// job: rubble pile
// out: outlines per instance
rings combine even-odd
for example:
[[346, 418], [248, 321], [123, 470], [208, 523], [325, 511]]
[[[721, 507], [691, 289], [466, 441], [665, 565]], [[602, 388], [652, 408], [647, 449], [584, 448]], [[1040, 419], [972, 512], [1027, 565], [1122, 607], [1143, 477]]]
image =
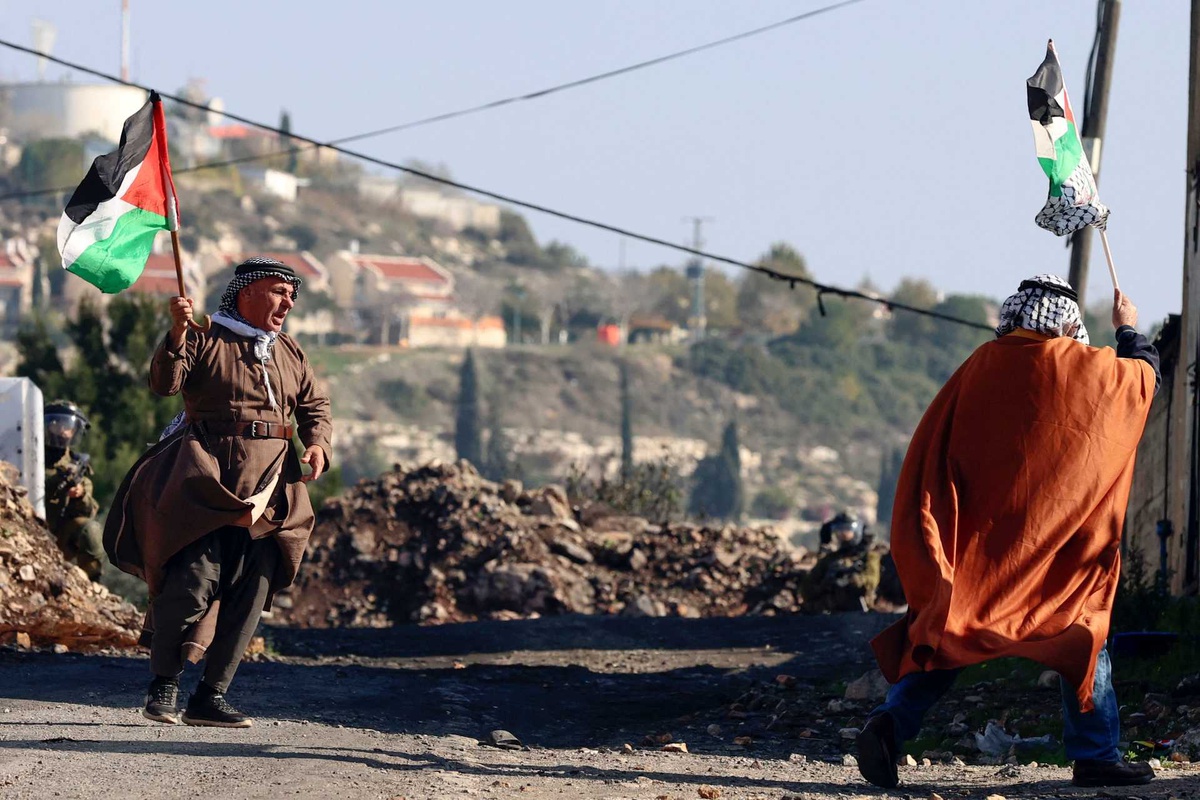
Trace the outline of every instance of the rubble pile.
[[385, 626], [400, 622], [442, 623], [486, 618], [503, 619], [565, 613], [698, 617], [799, 611], [802, 602], [799, 585], [812, 560], [787, 549], [769, 530], [676, 523], [657, 525], [594, 505], [573, 509], [562, 489], [552, 486], [526, 491], [516, 480], [498, 484], [483, 479], [469, 464], [462, 462], [404, 470], [398, 467], [327, 502], [319, 514], [305, 564], [293, 589], [277, 599], [277, 612], [284, 622], [304, 626]]
[[82, 570], [66, 561], [45, 525], [36, 516], [24, 488], [18, 485], [18, 474], [12, 465], [0, 461], [0, 641], [28, 646], [52, 646], [74, 650], [91, 650], [108, 647], [134, 647], [142, 617], [135, 607], [109, 592], [104, 586], [90, 581]]

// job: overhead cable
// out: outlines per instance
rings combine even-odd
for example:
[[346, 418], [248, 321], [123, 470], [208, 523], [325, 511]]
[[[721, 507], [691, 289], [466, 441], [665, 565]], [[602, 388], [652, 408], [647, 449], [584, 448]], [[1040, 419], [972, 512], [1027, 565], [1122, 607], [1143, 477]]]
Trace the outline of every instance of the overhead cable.
[[[890, 300], [877, 295], [821, 283], [810, 278], [786, 273], [764, 266], [709, 252], [552, 208], [453, 180], [343, 147], [331, 142], [324, 142], [226, 111], [222, 114], [230, 119], [303, 142], [316, 147], [323, 147], [346, 156], [371, 164], [395, 170], [500, 202], [602, 230], [636, 240], [752, 271], [786, 283], [792, 288], [802, 285], [815, 289], [819, 296], [830, 295], [876, 303], [892, 310], [902, 310], [978, 329], [992, 331], [991, 326], [951, 315]], [[56, 63], [112, 82], [150, 91], [149, 87], [97, 70], [64, 60], [0, 38], [0, 45], [52, 61]], [[207, 111], [208, 106], [160, 90], [159, 95], [186, 106]], [[0, 195], [0, 201], [9, 198]]]
[[[466, 108], [382, 128], [330, 140], [328, 144], [345, 144], [466, 116], [512, 104], [536, 99], [618, 76], [766, 33], [864, 0], [842, 0], [842, 1], [797, 15], [757, 28], [687, 49], [521, 95], [513, 96]], [[208, 162], [175, 170], [176, 174], [218, 168], [293, 154], [313, 149], [313, 145], [304, 145], [267, 153], [250, 155], [232, 159]], [[71, 187], [37, 189], [0, 196], [0, 200], [48, 195], [70, 191]]]

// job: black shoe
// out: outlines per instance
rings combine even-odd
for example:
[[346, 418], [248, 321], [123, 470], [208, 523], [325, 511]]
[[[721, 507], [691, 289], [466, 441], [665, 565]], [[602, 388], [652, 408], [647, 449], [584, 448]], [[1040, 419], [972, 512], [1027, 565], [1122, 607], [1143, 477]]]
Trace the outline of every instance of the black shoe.
[[884, 788], [893, 788], [898, 785], [897, 754], [894, 720], [890, 714], [885, 712], [869, 718], [856, 739], [858, 755], [858, 767], [861, 774], [871, 784]]
[[182, 716], [182, 721], [188, 725], [233, 728], [247, 728], [252, 726], [253, 721], [228, 703], [223, 694], [215, 691], [201, 683], [196, 692], [191, 695], [187, 707]]
[[171, 724], [180, 724], [180, 718], [178, 706], [178, 698], [179, 684], [177, 678], [156, 676], [148, 688], [142, 713], [145, 718], [155, 721]]
[[1148, 763], [1116, 761], [1110, 762], [1082, 759], [1074, 761], [1072, 785], [1082, 787], [1132, 786], [1149, 783], [1155, 777], [1154, 772]]

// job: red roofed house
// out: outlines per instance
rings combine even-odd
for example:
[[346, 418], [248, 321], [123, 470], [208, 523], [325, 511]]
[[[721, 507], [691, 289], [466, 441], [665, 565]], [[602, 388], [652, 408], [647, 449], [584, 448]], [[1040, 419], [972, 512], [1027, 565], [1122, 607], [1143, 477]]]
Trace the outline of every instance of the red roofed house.
[[0, 254], [0, 331], [7, 340], [14, 337], [23, 317], [30, 311], [32, 304], [32, 290], [34, 281], [33, 250], [24, 240], [15, 238], [6, 240]]
[[409, 344], [410, 318], [433, 319], [462, 317], [455, 312], [453, 303], [454, 277], [450, 272], [427, 257], [363, 254], [348, 250], [337, 253], [330, 261], [330, 282], [334, 299], [340, 307], [355, 310], [362, 321], [367, 341], [382, 344]]

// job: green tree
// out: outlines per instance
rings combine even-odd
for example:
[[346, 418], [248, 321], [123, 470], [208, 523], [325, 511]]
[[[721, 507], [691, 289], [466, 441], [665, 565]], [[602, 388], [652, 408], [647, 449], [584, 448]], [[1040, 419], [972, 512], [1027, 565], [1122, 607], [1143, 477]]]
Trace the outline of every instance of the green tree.
[[876, 517], [880, 526], [888, 526], [893, 513], [897, 484], [905, 455], [905, 449], [897, 447], [884, 447], [881, 456], [880, 476], [877, 489], [878, 497], [878, 504]]
[[737, 287], [722, 271], [714, 269], [706, 269], [704, 280], [704, 293], [707, 327], [711, 329], [726, 330], [737, 327], [740, 323], [737, 304]]
[[291, 151], [286, 154], [285, 163], [285, 168], [288, 173], [296, 174], [298, 167], [298, 154], [294, 149], [298, 143], [290, 136], [291, 130], [291, 120], [289, 112], [285, 109], [281, 111], [279, 126], [281, 133], [281, 145]]
[[767, 519], [782, 520], [788, 517], [795, 505], [792, 495], [782, 487], [771, 485], [763, 488], [754, 498], [751, 504], [750, 512], [753, 517]]
[[689, 509], [691, 513], [705, 517], [736, 520], [742, 516], [744, 505], [744, 491], [741, 473], [740, 453], [736, 420], [731, 420], [724, 429], [721, 448], [715, 455], [705, 457], [697, 465]]
[[145, 378], [154, 346], [170, 324], [162, 301], [134, 296], [118, 296], [110, 302], [106, 318], [100, 307], [86, 300], [80, 303], [75, 320], [67, 323], [65, 333], [77, 354], [66, 368], [54, 348], [54, 334], [43, 320], [37, 320], [18, 335], [18, 374], [33, 379], [50, 399], [61, 397], [77, 402], [86, 412], [93, 426], [84, 447], [92, 458], [96, 499], [106, 506], [125, 473], [150, 442], [154, 442], [181, 405], [178, 398], [159, 398], [146, 388]]
[[467, 460], [476, 465], [483, 465], [477, 369], [472, 351], [468, 348], [460, 369], [460, 386], [456, 412], [455, 443], [458, 458]]
[[623, 481], [629, 480], [633, 473], [634, 465], [634, 450], [632, 420], [632, 400], [629, 382], [629, 367], [627, 362], [621, 361], [619, 369], [620, 403], [621, 413], [621, 476]]
[[514, 477], [515, 467], [512, 442], [504, 431], [502, 401], [496, 393], [489, 397], [487, 417], [487, 442], [480, 471], [486, 479], [498, 482]]
[[[738, 284], [737, 313], [743, 327], [764, 330], [774, 335], [790, 334], [810, 316], [816, 297], [815, 291], [809, 286], [799, 283], [794, 286], [759, 272], [747, 272]], [[780, 242], [772, 245], [766, 254], [759, 258], [758, 264], [777, 273], [804, 278], [811, 278], [803, 257], [789, 244]]]
[[28, 190], [72, 186], [78, 183], [84, 168], [84, 150], [81, 142], [75, 139], [51, 138], [30, 142], [25, 145], [15, 171], [16, 177], [21, 187]]
[[[894, 340], [903, 342], [916, 343], [930, 341], [935, 330], [935, 320], [927, 316], [903, 310], [896, 310], [888, 326], [889, 335]], [[928, 281], [908, 278], [904, 278], [889, 299], [906, 305], [924, 309], [933, 309], [939, 302], [938, 292]]]

